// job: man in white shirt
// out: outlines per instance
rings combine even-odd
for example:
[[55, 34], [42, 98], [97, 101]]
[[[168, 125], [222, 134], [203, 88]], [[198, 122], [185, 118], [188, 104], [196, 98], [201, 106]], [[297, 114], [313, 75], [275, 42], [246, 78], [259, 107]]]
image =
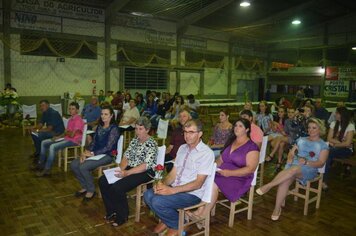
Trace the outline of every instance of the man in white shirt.
[[203, 134], [201, 121], [196, 120], [189, 120], [184, 125], [184, 136], [186, 143], [181, 146], [178, 151], [173, 169], [164, 180], [156, 185], [151, 189], [145, 192], [144, 197], [146, 203], [150, 208], [162, 221], [154, 228], [154, 233], [160, 233], [168, 228], [167, 235], [172, 236], [178, 234], [178, 219], [179, 217], [177, 209], [188, 207], [200, 203], [202, 197], [205, 190], [205, 181], [207, 177], [212, 171], [214, 160], [214, 153], [207, 145], [202, 142], [201, 138]]

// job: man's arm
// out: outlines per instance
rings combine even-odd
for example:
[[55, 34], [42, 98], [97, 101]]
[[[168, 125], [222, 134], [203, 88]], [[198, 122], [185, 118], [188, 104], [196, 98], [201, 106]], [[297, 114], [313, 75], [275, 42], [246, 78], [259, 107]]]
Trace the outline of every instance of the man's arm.
[[161, 195], [171, 195], [183, 192], [188, 192], [193, 191], [197, 189], [201, 188], [205, 181], [207, 177], [207, 175], [197, 175], [197, 178], [193, 181], [183, 185], [174, 187], [169, 186], [162, 184], [158, 184], [158, 186], [156, 186], [156, 190], [155, 193]]

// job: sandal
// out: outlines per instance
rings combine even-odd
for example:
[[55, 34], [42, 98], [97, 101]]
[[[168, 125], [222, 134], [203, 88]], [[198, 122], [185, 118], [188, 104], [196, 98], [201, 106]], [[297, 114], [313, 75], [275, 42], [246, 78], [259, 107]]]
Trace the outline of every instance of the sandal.
[[265, 159], [265, 162], [268, 163], [272, 161], [273, 157], [273, 155], [272, 157], [269, 153]]

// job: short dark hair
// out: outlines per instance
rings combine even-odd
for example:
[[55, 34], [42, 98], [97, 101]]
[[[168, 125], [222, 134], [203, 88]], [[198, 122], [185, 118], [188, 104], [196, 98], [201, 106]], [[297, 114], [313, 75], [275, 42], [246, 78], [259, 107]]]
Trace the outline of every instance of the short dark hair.
[[253, 113], [249, 110], [242, 110], [240, 114], [240, 116], [245, 115], [250, 116], [248, 117], [253, 117]]
[[78, 111], [79, 109], [79, 104], [76, 102], [72, 102], [68, 105], [71, 106], [77, 107], [76, 108]]
[[42, 100], [40, 100], [39, 104], [45, 103], [45, 104], [49, 105], [50, 104], [48, 100], [44, 99]]

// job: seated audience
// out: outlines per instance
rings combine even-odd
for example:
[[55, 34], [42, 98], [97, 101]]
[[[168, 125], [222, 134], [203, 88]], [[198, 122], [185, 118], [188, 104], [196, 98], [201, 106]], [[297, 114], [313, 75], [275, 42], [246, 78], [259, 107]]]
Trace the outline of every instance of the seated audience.
[[[184, 125], [187, 121], [192, 119], [191, 118], [190, 113], [186, 110], [181, 110], [179, 116], [178, 121], [179, 119], [179, 123], [177, 126], [173, 131], [170, 138], [170, 144], [166, 150], [165, 160], [166, 164], [166, 168], [168, 172], [172, 169], [173, 165], [171, 161], [175, 159], [178, 150], [181, 145], [185, 144], [184, 134], [183, 129]], [[167, 162], [171, 162], [168, 165]]]
[[[353, 153], [353, 145], [352, 141], [355, 131], [355, 126], [351, 119], [350, 112], [346, 107], [338, 107], [335, 114], [336, 120], [331, 123], [327, 138], [330, 147], [328, 159], [324, 176], [324, 181], [323, 188], [326, 189], [327, 187], [326, 182], [327, 184], [331, 164], [334, 158], [349, 158]], [[346, 167], [346, 174], [349, 174], [350, 166]]]
[[48, 100], [41, 100], [39, 104], [40, 104], [40, 108], [42, 115], [40, 123], [35, 127], [32, 130], [31, 136], [35, 147], [35, 153], [31, 156], [35, 158], [34, 164], [38, 162], [38, 158], [41, 152], [41, 142], [46, 139], [52, 138], [54, 136], [62, 135], [65, 129], [64, 125], [63, 120], [60, 114], [49, 106]]
[[103, 103], [105, 102], [109, 104], [110, 106], [111, 104], [112, 99], [113, 101], [113, 91], [107, 91], [105, 99]]
[[235, 202], [239, 199], [250, 189], [254, 174], [255, 171], [259, 163], [259, 148], [250, 138], [251, 127], [250, 122], [246, 119], [240, 118], [234, 123], [233, 134], [226, 143], [223, 149], [222, 154], [217, 161], [218, 169], [215, 178], [215, 183], [213, 187], [211, 202], [205, 207], [201, 207], [195, 212], [189, 215], [193, 217], [199, 217], [210, 213], [211, 209], [214, 207], [218, 197], [219, 189], [230, 202]]
[[327, 121], [329, 117], [329, 112], [324, 108], [322, 104], [322, 100], [321, 98], [317, 98], [316, 100], [315, 98], [315, 117], [324, 121], [324, 122], [328, 122]]
[[[117, 158], [112, 156], [112, 151], [117, 149], [117, 144], [120, 134], [119, 130], [115, 122], [113, 109], [109, 106], [103, 106], [101, 112], [101, 118], [95, 133], [94, 138], [89, 147], [81, 154], [80, 158], [75, 159], [71, 163], [71, 168], [75, 176], [78, 180], [81, 186], [81, 190], [77, 191], [75, 194], [76, 197], [80, 197], [84, 196], [83, 201], [88, 201], [92, 199], [95, 195], [95, 187], [93, 177], [91, 173], [94, 170], [98, 167], [109, 164], [113, 161], [113, 158]], [[102, 154], [106, 154], [98, 160], [93, 160], [87, 159]], [[117, 152], [121, 152], [123, 150], [117, 150]]]
[[168, 117], [166, 116], [167, 119], [178, 119], [178, 117], [180, 110], [185, 109], [185, 105], [183, 96], [179, 95], [177, 95], [175, 99], [175, 101], [170, 109], [169, 113], [166, 114], [170, 115]]
[[124, 112], [130, 108], [130, 101], [132, 98], [130, 94], [131, 93], [127, 93], [126, 95], [125, 93], [125, 97], [123, 103], [123, 112]]
[[191, 94], [187, 96], [188, 101], [186, 105], [187, 105], [187, 106], [190, 111], [191, 115], [193, 119], [197, 119], [199, 115], [198, 113], [198, 109], [200, 106], [200, 102], [196, 99], [195, 98], [193, 94]]
[[[41, 150], [40, 159], [38, 164], [35, 168], [40, 171], [36, 175], [39, 177], [47, 176], [50, 175], [50, 171], [57, 151], [64, 149], [65, 147], [76, 146], [80, 145], [82, 138], [84, 126], [84, 122], [78, 113], [79, 109], [78, 103], [72, 102], [69, 106], [69, 112], [71, 116], [68, 122], [67, 128], [63, 134], [56, 136], [51, 137], [53, 138], [43, 140], [41, 143]], [[48, 156], [46, 154], [48, 150]]]
[[[255, 123], [256, 113], [254, 110], [253, 112], [253, 105], [251, 101], [246, 101], [244, 105], [243, 110], [250, 110], [252, 112], [253, 116], [253, 120]], [[241, 111], [240, 114], [241, 116]]]
[[101, 113], [101, 109], [98, 103], [98, 98], [95, 96], [94, 95], [91, 99], [91, 100], [90, 104], [86, 105], [83, 110], [82, 113], [83, 120], [85, 118], [88, 126], [88, 130], [92, 130], [98, 124], [100, 117]]
[[100, 90], [99, 93], [98, 100], [100, 105], [101, 104], [105, 101], [105, 99], [104, 90]]
[[156, 141], [149, 135], [151, 124], [147, 117], [141, 117], [136, 121], [135, 128], [136, 137], [130, 142], [129, 146], [125, 152], [122, 160], [119, 166], [121, 168], [116, 171], [116, 177], [122, 178], [113, 184], [109, 184], [105, 176], [100, 177], [99, 181], [99, 185], [106, 211], [105, 219], [110, 220], [115, 219], [112, 225], [116, 227], [127, 222], [129, 214], [129, 209], [127, 197], [127, 193], [138, 186], [151, 180], [154, 174], [152, 169], [156, 166], [156, 158], [158, 149]]
[[169, 104], [168, 106], [169, 100], [168, 102], [167, 97], [164, 93], [163, 95], [164, 95], [162, 99], [158, 100], [157, 101], [157, 109], [156, 114], [153, 115], [150, 120], [152, 120], [151, 121], [153, 128], [157, 128], [158, 126], [159, 119], [164, 119], [166, 114], [166, 111], [169, 110]]
[[303, 137], [298, 139], [297, 142], [290, 151], [288, 155], [288, 160], [284, 170], [278, 173], [276, 177], [269, 183], [256, 190], [256, 194], [262, 195], [268, 192], [272, 187], [278, 186], [276, 202], [271, 218], [274, 221], [278, 220], [281, 214], [283, 204], [287, 195], [288, 195], [289, 187], [297, 179], [301, 184], [306, 185], [307, 181], [315, 178], [318, 173], [318, 169], [324, 165], [328, 156], [328, 145], [319, 137], [325, 135], [325, 126], [321, 120], [314, 118], [310, 118], [308, 121], [308, 131], [309, 137]]
[[157, 104], [155, 100], [154, 102], [154, 98], [152, 94], [149, 94], [147, 100], [146, 106], [142, 114], [144, 116], [146, 116], [150, 118], [151, 117], [156, 114], [157, 110]]
[[242, 110], [240, 114], [241, 118], [249, 120], [251, 126], [250, 139], [255, 143], [256, 143], [260, 149], [263, 141], [263, 136], [264, 136], [263, 132], [260, 127], [253, 123], [253, 113], [249, 110]]
[[154, 229], [154, 233], [161, 233], [168, 228], [166, 235], [170, 236], [177, 235], [178, 229], [178, 213], [177, 209], [191, 206], [200, 203], [206, 188], [205, 181], [207, 177], [212, 171], [214, 160], [214, 155], [212, 151], [207, 145], [202, 142], [201, 138], [203, 134], [202, 123], [198, 120], [189, 120], [184, 125], [184, 136], [186, 143], [179, 148], [173, 169], [166, 178], [144, 193], [144, 200], [151, 210], [161, 221]]
[[[332, 112], [328, 120], [328, 124], [330, 125], [333, 121], [336, 121], [336, 110], [333, 112]], [[343, 101], [339, 101], [337, 104], [337, 108], [342, 107], [346, 107], [344, 102]]]
[[133, 99], [131, 99], [129, 104], [130, 108], [124, 112], [124, 113], [119, 124], [119, 126], [123, 126], [125, 127], [120, 127], [121, 133], [125, 131], [135, 130], [134, 129], [136, 120], [140, 117], [140, 114], [136, 106], [136, 101]]
[[123, 100], [123, 96], [121, 92], [122, 91], [117, 91], [117, 93], [113, 94], [113, 101], [112, 99], [111, 104], [114, 110], [118, 110], [122, 108], [123, 102], [124, 98]]
[[[267, 155], [266, 162], [267, 162], [271, 161], [274, 157], [275, 154], [279, 149], [280, 144], [283, 143], [287, 142], [288, 140], [286, 133], [284, 131], [284, 126], [286, 118], [286, 112], [285, 108], [282, 106], [278, 108], [278, 112], [277, 116], [272, 123], [272, 131], [269, 133], [268, 138], [271, 143], [272, 149], [271, 153]], [[282, 159], [282, 156], [278, 156], [278, 161], [276, 167], [278, 169], [280, 168]]]
[[270, 115], [270, 110], [268, 105], [266, 101], [261, 101], [259, 104], [257, 113], [256, 118], [256, 122], [259, 127], [263, 130], [264, 134], [268, 134], [271, 132], [272, 126], [273, 117], [271, 113]]
[[138, 94], [136, 97], [136, 106], [138, 110], [140, 115], [142, 114], [146, 107], [146, 103], [143, 98], [143, 95], [142, 94]]
[[232, 127], [232, 125], [229, 120], [229, 112], [226, 110], [221, 110], [219, 113], [219, 123], [215, 125], [211, 139], [210, 137], [209, 145], [212, 149], [214, 151], [215, 159], [219, 156], [221, 151], [229, 137], [231, 133]]

